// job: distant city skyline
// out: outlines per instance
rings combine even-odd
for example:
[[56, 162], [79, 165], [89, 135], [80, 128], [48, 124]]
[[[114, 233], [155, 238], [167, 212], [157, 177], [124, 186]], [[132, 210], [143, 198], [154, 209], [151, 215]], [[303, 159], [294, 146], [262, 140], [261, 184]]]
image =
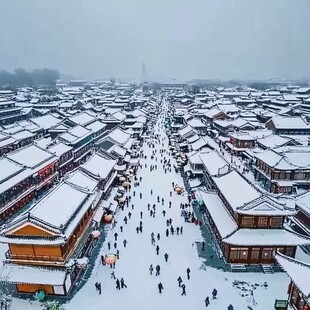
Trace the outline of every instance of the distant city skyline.
[[302, 79], [310, 77], [310, 20], [308, 14], [310, 10], [310, 0], [291, 1], [287, 0], [261, 1], [233, 0], [196, 0], [192, 1], [178, 0], [164, 0], [152, 1], [148, 0], [118, 1], [95, 0], [89, 1], [80, 0], [52, 1], [30, 0], [11, 0], [2, 3], [0, 14], [0, 69], [11, 71], [17, 68], [50, 68], [80, 78], [92, 80], [113, 77], [120, 79], [140, 79], [142, 62], [147, 67], [148, 79], [152, 80], [171, 79], [185, 80], [198, 79], [219, 79], [223, 80], [238, 79], [244, 80], [277, 78]]

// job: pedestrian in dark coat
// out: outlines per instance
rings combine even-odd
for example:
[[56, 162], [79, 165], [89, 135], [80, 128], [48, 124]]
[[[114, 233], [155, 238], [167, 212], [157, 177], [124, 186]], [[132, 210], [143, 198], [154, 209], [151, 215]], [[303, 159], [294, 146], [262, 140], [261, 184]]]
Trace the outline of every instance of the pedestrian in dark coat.
[[143, 230], [143, 228], [142, 224], [139, 228], [139, 229], [142, 234]]
[[108, 247], [108, 250], [110, 250], [111, 246], [110, 242], [107, 243]]
[[170, 202], [169, 200], [169, 208], [171, 208], [172, 204], [171, 200]]
[[183, 232], [183, 226], [181, 226], [180, 229], [180, 234], [184, 233]]
[[153, 214], [153, 210], [150, 210], [150, 215], [152, 218]]
[[217, 290], [214, 288], [212, 292], [212, 298], [215, 299], [217, 298]]
[[185, 295], [186, 297], [186, 289], [185, 284], [182, 284], [181, 288], [182, 286], [182, 292], [181, 296]]
[[234, 310], [233, 306], [231, 304], [228, 306], [228, 310]]
[[169, 229], [167, 227], [166, 232], [166, 237], [170, 236], [169, 235]]
[[141, 220], [143, 217], [143, 212], [141, 210], [140, 215]]
[[204, 251], [205, 249], [205, 242], [203, 240], [202, 245], [202, 249], [200, 250]]
[[142, 199], [142, 193], [140, 193], [140, 199]]
[[120, 226], [120, 231], [123, 232], [123, 226]]
[[179, 235], [180, 228], [178, 226], [176, 229], [177, 235]]
[[101, 255], [101, 261], [102, 265], [103, 265], [107, 264], [105, 263], [105, 259], [103, 255]]
[[99, 282], [96, 282], [95, 285], [96, 291], [98, 291], [99, 287]]
[[116, 233], [114, 234], [115, 240], [116, 242], [117, 240], [118, 234]]
[[163, 209], [162, 213], [165, 218], [166, 213], [165, 209], [164, 211]]
[[99, 282], [98, 285], [98, 289], [100, 296], [101, 294], [101, 282]]
[[187, 268], [186, 273], [187, 271], [187, 278], [189, 281], [190, 277], [190, 268]]
[[149, 268], [150, 274], [151, 275], [152, 275], [153, 269], [152, 263]]
[[116, 289], [119, 290], [120, 290], [120, 282], [118, 278], [116, 281]]
[[208, 295], [205, 300], [205, 304], [207, 308], [210, 303]]
[[121, 283], [121, 288], [127, 288], [127, 285], [125, 283], [123, 278], [121, 278], [120, 285]]
[[117, 250], [116, 255], [117, 259], [119, 259], [119, 250]]
[[174, 229], [172, 225], [170, 228], [170, 231], [173, 236], [174, 234]]
[[159, 276], [160, 274], [160, 267], [158, 264], [156, 267], [156, 272], [155, 276]]
[[157, 255], [159, 255], [159, 249], [160, 249], [158, 245], [157, 244], [156, 249]]
[[128, 219], [127, 218], [125, 215], [124, 219], [124, 223], [127, 224]]
[[166, 263], [168, 261], [168, 257], [169, 257], [167, 253], [166, 252], [164, 256]]
[[139, 233], [140, 229], [141, 228], [137, 227], [136, 228], [137, 235]]
[[182, 281], [183, 282], [182, 278], [179, 276], [177, 280], [178, 282], [180, 288], [181, 286]]
[[132, 214], [131, 213], [130, 211], [128, 214], [129, 219], [130, 219]]
[[134, 204], [132, 204], [132, 210], [134, 210]]
[[163, 289], [163, 286], [161, 282], [158, 284], [159, 293], [161, 294]]
[[160, 234], [158, 232], [157, 236], [157, 240], [160, 240]]
[[117, 243], [115, 241], [114, 243], [114, 249], [118, 248], [117, 247]]
[[123, 243], [123, 244], [125, 248], [127, 244], [127, 240], [125, 239], [124, 238]]

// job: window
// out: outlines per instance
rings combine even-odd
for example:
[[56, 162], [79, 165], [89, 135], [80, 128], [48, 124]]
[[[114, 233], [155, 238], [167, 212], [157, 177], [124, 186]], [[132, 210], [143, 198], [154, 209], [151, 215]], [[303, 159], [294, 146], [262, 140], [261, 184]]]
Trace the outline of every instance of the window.
[[283, 221], [282, 217], [273, 217], [272, 219], [271, 217], [271, 222], [270, 226], [273, 227], [281, 227], [282, 225], [282, 221]]
[[285, 255], [292, 257], [294, 256], [295, 251], [295, 247], [287, 247], [285, 251]]
[[267, 227], [268, 225], [268, 217], [259, 217], [258, 222], [258, 227]]
[[229, 259], [232, 260], [246, 260], [248, 257], [248, 248], [231, 248], [230, 253]]
[[251, 256], [251, 260], [259, 260], [260, 252], [260, 248], [252, 248]]
[[269, 260], [273, 258], [273, 253], [274, 249], [272, 248], [263, 248], [262, 253], [262, 260]]
[[241, 223], [242, 227], [254, 227], [254, 217], [252, 217], [245, 216], [241, 218], [243, 219], [242, 220]]

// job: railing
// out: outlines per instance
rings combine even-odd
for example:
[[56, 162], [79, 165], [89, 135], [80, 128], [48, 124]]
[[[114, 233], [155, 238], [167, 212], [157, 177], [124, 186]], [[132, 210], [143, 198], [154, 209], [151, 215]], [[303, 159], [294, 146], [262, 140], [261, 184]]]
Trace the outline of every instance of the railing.
[[12, 254], [9, 249], [5, 254], [6, 259], [15, 260], [26, 260], [45, 261], [56, 261], [63, 262], [65, 258], [56, 256], [41, 255], [37, 255], [19, 254]]

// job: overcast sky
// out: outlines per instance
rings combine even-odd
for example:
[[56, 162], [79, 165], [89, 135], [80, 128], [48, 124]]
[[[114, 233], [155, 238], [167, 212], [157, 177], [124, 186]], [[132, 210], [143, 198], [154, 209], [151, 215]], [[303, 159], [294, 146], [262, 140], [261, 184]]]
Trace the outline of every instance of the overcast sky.
[[310, 77], [310, 0], [124, 0], [0, 0], [0, 69], [12, 70], [19, 67], [28, 69], [46, 67], [87, 79], [105, 78], [113, 76], [127, 78], [140, 78], [143, 61], [150, 78], [157, 77], [184, 79], [199, 78], [241, 79], [259, 79], [277, 77], [297, 78]]

